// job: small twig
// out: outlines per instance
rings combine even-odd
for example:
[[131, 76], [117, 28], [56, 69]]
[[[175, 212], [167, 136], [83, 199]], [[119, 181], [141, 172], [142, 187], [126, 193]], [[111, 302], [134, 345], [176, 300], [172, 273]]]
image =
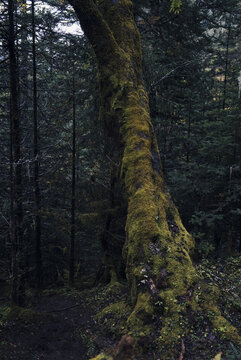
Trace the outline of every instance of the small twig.
[[68, 307], [61, 309], [54, 310], [48, 311], [42, 311], [45, 313], [59, 312], [67, 310], [80, 306], [80, 304], [77, 304], [70, 307]]
[[9, 226], [11, 224], [9, 222], [3, 214], [1, 211], [0, 213], [2, 217]]
[[168, 77], [178, 69], [185, 66], [190, 65], [190, 64], [195, 62], [199, 60], [197, 59], [193, 59], [195, 60], [191, 60], [183, 63], [179, 65], [173, 69], [171, 70], [161, 78], [157, 81], [156, 82], [151, 84], [151, 89], [155, 88], [158, 84]]
[[119, 167], [119, 162], [117, 162], [117, 163], [112, 160], [108, 155], [106, 155], [107, 159], [111, 162], [116, 166]]
[[181, 352], [179, 358], [179, 360], [183, 360], [184, 357], [185, 349], [184, 341], [182, 340]]

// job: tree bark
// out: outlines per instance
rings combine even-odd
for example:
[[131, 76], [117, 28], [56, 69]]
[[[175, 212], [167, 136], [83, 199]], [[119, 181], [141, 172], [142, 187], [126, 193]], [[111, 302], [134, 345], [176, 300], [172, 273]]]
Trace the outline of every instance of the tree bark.
[[229, 51], [230, 39], [231, 29], [231, 25], [229, 25], [228, 28], [227, 40], [226, 47], [225, 61], [224, 78], [223, 95], [223, 100], [222, 109], [224, 110], [226, 106], [226, 99], [227, 81], [228, 69]]
[[42, 263], [41, 240], [41, 219], [40, 215], [41, 205], [41, 198], [39, 180], [40, 182], [39, 175], [40, 166], [39, 157], [39, 136], [38, 123], [37, 100], [37, 74], [36, 59], [35, 20], [35, 4], [33, 0], [31, 5], [32, 9], [32, 53], [33, 67], [32, 65], [33, 73], [33, 116], [34, 138], [33, 140], [34, 144], [34, 183], [35, 205], [35, 257], [36, 271], [35, 275], [37, 288], [41, 290], [42, 284]]
[[191, 116], [192, 104], [191, 99], [190, 97], [189, 103], [188, 120], [188, 126], [187, 141], [187, 145], [186, 162], [189, 163], [190, 161], [190, 145], [191, 129]]
[[126, 224], [126, 239], [123, 250], [123, 255], [126, 265], [126, 275], [129, 285], [134, 309], [128, 320], [128, 324], [131, 329], [141, 329], [144, 334], [150, 333], [150, 326], [156, 311], [154, 303], [158, 300], [161, 305], [162, 325], [160, 332], [161, 339], [165, 345], [165, 358], [170, 359], [173, 345], [182, 332], [180, 317], [188, 309], [188, 305], [183, 305], [180, 301], [181, 297], [193, 298], [196, 277], [190, 256], [192, 250], [194, 246], [194, 241], [182, 224], [178, 211], [172, 201], [167, 188], [164, 182], [157, 143], [150, 117], [148, 96], [144, 88], [142, 69], [142, 58], [139, 33], [133, 17], [132, 1], [128, 0], [111, 1], [107, 0], [98, 1], [88, 0], [70, 0], [80, 21], [81, 25], [95, 52], [98, 65], [101, 99], [100, 118], [118, 148], [120, 163], [120, 178], [123, 194], [128, 204]]
[[10, 178], [11, 184], [11, 211], [10, 232], [12, 247], [12, 288], [11, 301], [12, 305], [23, 305], [25, 297], [24, 263], [23, 234], [23, 220], [22, 197], [22, 177], [21, 154], [20, 118], [19, 105], [19, 86], [18, 67], [15, 42], [14, 15], [14, 7], [15, 5], [13, 0], [8, 0], [8, 17], [9, 23], [8, 46], [9, 55], [10, 77], [10, 131], [11, 135], [10, 144]]
[[73, 103], [72, 102], [73, 108], [73, 112], [72, 135], [72, 177], [71, 181], [72, 183], [72, 187], [71, 194], [72, 192], [71, 201], [71, 227], [70, 248], [69, 271], [69, 283], [72, 287], [74, 283], [75, 263], [75, 210], [76, 176], [76, 113], [75, 90], [75, 73], [73, 73], [73, 85], [72, 89]]

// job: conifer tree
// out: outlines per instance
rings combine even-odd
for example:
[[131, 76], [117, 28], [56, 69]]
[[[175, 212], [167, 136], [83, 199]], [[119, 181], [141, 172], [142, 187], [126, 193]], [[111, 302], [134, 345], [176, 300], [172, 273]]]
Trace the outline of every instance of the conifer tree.
[[12, 252], [12, 288], [11, 301], [13, 305], [23, 305], [25, 300], [25, 284], [23, 244], [23, 219], [22, 196], [22, 186], [21, 141], [20, 115], [19, 104], [19, 72], [17, 58], [15, 30], [14, 13], [15, 4], [13, 0], [8, 0], [8, 17], [9, 25], [8, 43], [10, 74], [10, 155], [10, 170], [11, 192], [11, 203], [10, 210], [11, 214], [10, 229]]

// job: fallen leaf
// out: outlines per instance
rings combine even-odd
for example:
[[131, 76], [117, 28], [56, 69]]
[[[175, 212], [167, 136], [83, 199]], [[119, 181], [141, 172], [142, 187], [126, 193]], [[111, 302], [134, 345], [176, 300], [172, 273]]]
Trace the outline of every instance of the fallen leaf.
[[217, 354], [213, 359], [214, 360], [221, 360], [222, 352], [221, 352]]

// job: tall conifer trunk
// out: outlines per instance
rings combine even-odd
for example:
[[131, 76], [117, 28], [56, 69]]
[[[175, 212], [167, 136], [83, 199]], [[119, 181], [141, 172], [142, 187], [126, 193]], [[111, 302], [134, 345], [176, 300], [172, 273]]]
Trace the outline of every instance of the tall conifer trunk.
[[12, 250], [12, 290], [11, 299], [12, 305], [23, 305], [25, 297], [24, 264], [23, 233], [23, 220], [22, 197], [22, 177], [21, 154], [20, 118], [19, 109], [19, 87], [18, 66], [16, 53], [14, 19], [14, 8], [15, 4], [13, 0], [8, 0], [8, 17], [9, 23], [8, 44], [9, 58], [10, 80], [10, 137], [11, 135], [10, 144], [11, 148], [10, 153], [11, 201], [11, 213], [10, 230]]
[[75, 73], [73, 73], [72, 94], [73, 99], [72, 100], [73, 117], [72, 126], [72, 166], [71, 193], [71, 225], [70, 244], [70, 248], [69, 269], [69, 283], [72, 287], [74, 283], [75, 265], [75, 214], [76, 180], [76, 112], [75, 89]]
[[33, 119], [34, 137], [33, 141], [34, 145], [34, 183], [35, 205], [35, 260], [36, 270], [35, 274], [36, 282], [36, 286], [39, 290], [42, 286], [42, 263], [41, 240], [41, 218], [40, 214], [41, 206], [41, 198], [39, 180], [40, 182], [39, 175], [40, 166], [39, 157], [39, 132], [38, 123], [37, 100], [37, 78], [36, 55], [36, 47], [35, 24], [35, 5], [34, 0], [32, 0], [32, 48], [32, 56], [33, 64], [32, 68], [33, 72]]
[[226, 45], [225, 63], [224, 76], [223, 96], [223, 98], [222, 109], [224, 110], [226, 105], [226, 101], [227, 83], [228, 69], [229, 53], [230, 39], [231, 29], [231, 25], [229, 25], [228, 28], [227, 40]]

